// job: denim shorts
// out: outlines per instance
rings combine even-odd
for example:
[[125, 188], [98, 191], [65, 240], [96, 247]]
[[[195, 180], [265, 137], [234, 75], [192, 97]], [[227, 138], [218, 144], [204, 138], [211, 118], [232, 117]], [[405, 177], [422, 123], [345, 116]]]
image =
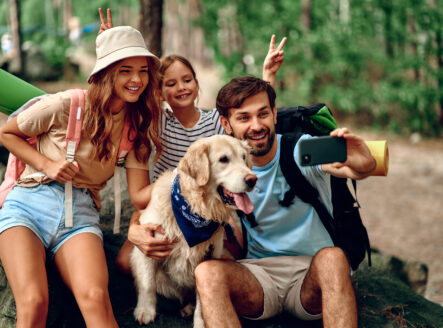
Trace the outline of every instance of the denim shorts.
[[75, 235], [82, 233], [92, 233], [103, 239], [102, 233], [99, 224], [99, 214], [95, 207], [91, 196], [87, 188], [72, 188], [73, 206], [73, 227], [65, 228], [65, 207], [64, 209], [65, 198], [64, 185], [57, 182], [52, 182], [48, 184], [41, 184], [34, 187], [24, 187], [16, 186], [11, 190], [6, 198], [0, 213], [0, 234], [7, 229], [18, 226], [23, 226], [28, 228], [40, 239], [47, 250], [53, 257], [62, 244]]

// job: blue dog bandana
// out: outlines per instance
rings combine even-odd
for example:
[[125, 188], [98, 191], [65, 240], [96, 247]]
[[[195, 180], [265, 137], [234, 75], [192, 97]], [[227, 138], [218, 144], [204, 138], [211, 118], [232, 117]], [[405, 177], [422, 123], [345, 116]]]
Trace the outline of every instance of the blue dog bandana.
[[171, 198], [172, 207], [177, 223], [183, 234], [189, 246], [192, 247], [209, 239], [221, 224], [211, 220], [205, 220], [200, 216], [191, 212], [191, 208], [180, 192], [179, 175], [177, 175], [174, 180], [172, 187]]

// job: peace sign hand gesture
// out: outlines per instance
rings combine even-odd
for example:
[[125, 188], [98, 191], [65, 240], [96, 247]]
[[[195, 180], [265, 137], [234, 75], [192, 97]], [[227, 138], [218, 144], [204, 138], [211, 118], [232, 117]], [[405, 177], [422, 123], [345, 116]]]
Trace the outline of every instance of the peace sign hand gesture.
[[103, 8], [99, 8], [100, 19], [101, 21], [100, 29], [98, 33], [99, 34], [100, 34], [104, 31], [113, 27], [112, 18], [112, 16], [110, 8], [107, 9], [107, 18], [106, 20], [102, 9]]
[[286, 36], [283, 38], [277, 48], [275, 48], [275, 42], [276, 36], [272, 35], [268, 52], [265, 58], [263, 66], [263, 79], [270, 82], [271, 86], [275, 86], [275, 76], [280, 67], [284, 60], [284, 51], [282, 50], [287, 40]]

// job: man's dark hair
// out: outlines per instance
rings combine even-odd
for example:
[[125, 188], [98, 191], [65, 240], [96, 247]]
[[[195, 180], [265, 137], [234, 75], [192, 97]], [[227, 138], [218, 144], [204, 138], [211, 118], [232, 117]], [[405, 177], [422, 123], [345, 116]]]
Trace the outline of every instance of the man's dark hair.
[[275, 105], [276, 94], [270, 83], [253, 76], [248, 75], [235, 78], [221, 88], [217, 96], [216, 103], [216, 107], [220, 115], [221, 116], [228, 117], [230, 108], [239, 108], [246, 99], [262, 92], [266, 92], [268, 96], [271, 110]]

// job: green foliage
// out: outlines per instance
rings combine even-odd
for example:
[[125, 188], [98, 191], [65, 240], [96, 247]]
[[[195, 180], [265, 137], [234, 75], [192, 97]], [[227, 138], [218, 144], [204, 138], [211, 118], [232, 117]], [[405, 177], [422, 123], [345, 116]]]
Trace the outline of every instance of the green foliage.
[[[303, 1], [281, 0], [202, 0], [203, 13], [198, 22], [205, 30], [207, 43], [214, 49], [216, 60], [226, 68], [226, 79], [243, 74], [261, 75], [261, 65], [267, 50], [271, 34], [276, 33], [278, 42], [283, 36], [289, 37], [285, 49], [285, 61], [278, 75], [279, 105], [309, 104], [315, 102], [324, 102], [339, 112], [366, 117], [365, 122], [379, 128], [388, 128], [396, 132], [408, 132], [417, 131], [427, 135], [436, 136], [442, 133], [443, 111], [443, 75], [442, 71], [443, 51], [442, 35], [443, 7], [436, 2], [428, 0], [408, 0], [394, 1], [384, 0], [362, 1], [329, 0]], [[253, 65], [244, 63], [245, 54], [255, 59]], [[347, 3], [349, 8], [342, 7]]]
[[[63, 20], [66, 13], [66, 7], [67, 3], [71, 3], [73, 16], [79, 17], [81, 29], [88, 27], [81, 37], [88, 40], [94, 40], [97, 34], [98, 28], [100, 23], [98, 11], [100, 7], [106, 10], [109, 6], [113, 11], [113, 20], [117, 25], [122, 22], [120, 16], [123, 7], [128, 8], [132, 8], [130, 12], [137, 12], [139, 7], [139, 0], [128, 0], [123, 3], [118, 0], [64, 0], [60, 1], [46, 0], [18, 0], [20, 7], [20, 20], [23, 43], [30, 41], [34, 46], [38, 46], [48, 61], [51, 66], [57, 69], [62, 69], [66, 61], [67, 50], [72, 46], [69, 41], [67, 23]], [[8, 25], [9, 15], [9, 0], [0, 3], [0, 27], [4, 27]]]

